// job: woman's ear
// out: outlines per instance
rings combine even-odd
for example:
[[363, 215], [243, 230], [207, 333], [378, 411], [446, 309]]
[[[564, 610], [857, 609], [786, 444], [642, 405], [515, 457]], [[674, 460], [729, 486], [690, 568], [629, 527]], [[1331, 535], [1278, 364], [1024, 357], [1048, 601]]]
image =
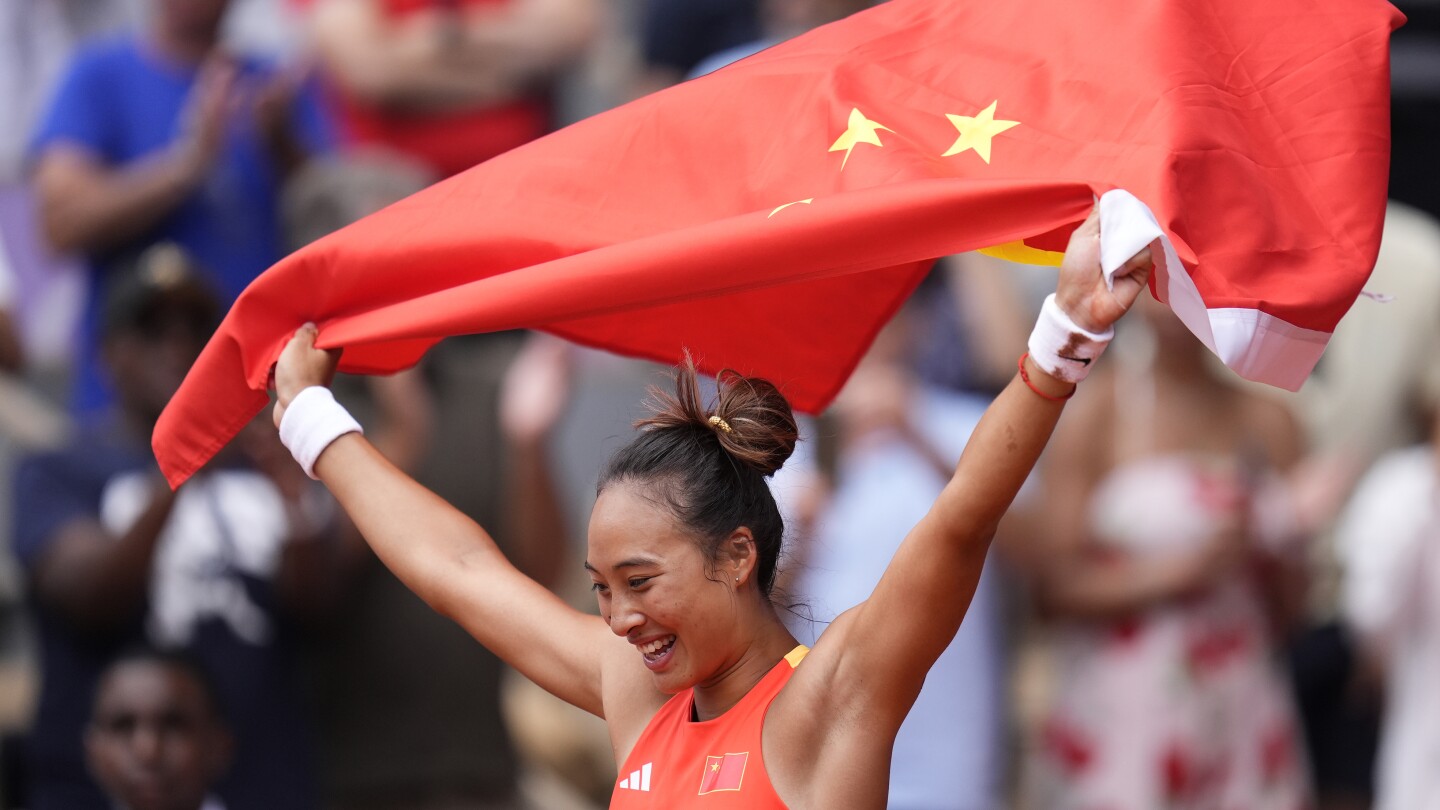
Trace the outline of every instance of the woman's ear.
[[730, 580], [730, 585], [737, 587], [753, 578], [758, 558], [756, 544], [752, 533], [748, 527], [741, 526], [734, 530], [721, 546], [720, 563], [719, 567], [723, 577]]

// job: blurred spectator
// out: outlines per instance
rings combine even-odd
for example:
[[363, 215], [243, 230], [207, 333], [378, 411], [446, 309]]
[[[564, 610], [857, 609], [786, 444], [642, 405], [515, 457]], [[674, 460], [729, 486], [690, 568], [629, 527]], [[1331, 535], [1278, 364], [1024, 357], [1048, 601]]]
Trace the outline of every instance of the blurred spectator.
[[[398, 581], [347, 526], [342, 562], [330, 574], [344, 594], [307, 653], [314, 706], [321, 740], [322, 786], [326, 807], [341, 810], [457, 810], [525, 807], [518, 793], [518, 763], [500, 711], [501, 663], [450, 621], [438, 615]], [[516, 335], [449, 339], [433, 349], [416, 369], [389, 377], [337, 380], [336, 394], [370, 426], [366, 433], [391, 462], [410, 471], [478, 518], [499, 513], [502, 500], [492, 492], [503, 473], [495, 409], [500, 377], [513, 353]], [[286, 224], [294, 246], [306, 244], [424, 187], [429, 175], [390, 152], [368, 149], [310, 164], [298, 174], [285, 195]], [[444, 442], [430, 442], [436, 432]]]
[[[1385, 673], [1386, 695], [1376, 788], [1376, 810], [1405, 810], [1440, 806], [1440, 679], [1440, 408], [1433, 408], [1429, 443], [1386, 454], [1364, 477], [1337, 530], [1337, 550], [1344, 565], [1343, 616]], [[1432, 349], [1428, 369], [1434, 382], [1436, 366]], [[1436, 386], [1431, 385], [1430, 402], [1436, 402]]]
[[[503, 665], [452, 622], [439, 615], [400, 583], [372, 553], [356, 554], [341, 605], [308, 650], [322, 747], [326, 806], [338, 810], [444, 810], [509, 808], [518, 806], [516, 756], [502, 717], [499, 697]], [[419, 479], [472, 516], [496, 526], [504, 503], [499, 492], [504, 469], [496, 426], [496, 400], [501, 376], [518, 340], [516, 336], [446, 340], [429, 352], [422, 368], [434, 404], [433, 431], [437, 439], [427, 452], [408, 454]], [[355, 410], [359, 418], [387, 409], [386, 397], [378, 396]]]
[[0, 117], [0, 239], [5, 242], [0, 261], [8, 255], [16, 280], [16, 327], [27, 350], [27, 375], [56, 400], [63, 400], [74, 349], [74, 340], [84, 296], [83, 269], [74, 258], [55, 256], [42, 242], [36, 218], [36, 200], [26, 184], [26, 145], [77, 43], [85, 38], [122, 30], [138, 23], [138, 0], [10, 0], [0, 5], [0, 98], [5, 100], [6, 114]]
[[1339, 324], [1315, 373], [1301, 391], [1316, 452], [1308, 471], [1306, 507], [1307, 518], [1318, 527], [1327, 525], [1335, 518], [1356, 478], [1384, 453], [1425, 441], [1428, 424], [1419, 409], [1417, 370], [1425, 368], [1440, 337], [1440, 222], [1414, 207], [1391, 201], [1386, 208], [1384, 229], [1375, 268], [1365, 287], [1381, 300], [1361, 296]]
[[176, 654], [141, 648], [123, 653], [100, 677], [90, 721], [84, 737], [88, 767], [115, 807], [127, 810], [224, 810], [223, 804], [210, 792], [229, 764], [233, 743], [209, 677], [192, 661]]
[[303, 57], [308, 44], [304, 17], [295, 0], [231, 0], [222, 27], [221, 37], [226, 50], [247, 54], [283, 63]]
[[1025, 344], [1043, 299], [1055, 286], [1055, 268], [1019, 265], [977, 253], [967, 253], [946, 258], [931, 272], [911, 296], [914, 367], [923, 383], [948, 390], [993, 397], [1003, 390], [1015, 373], [1015, 348]]
[[760, 31], [758, 36], [706, 56], [683, 74], [687, 79], [701, 76], [822, 25], [839, 20], [873, 4], [874, 0], [760, 0]]
[[554, 127], [559, 128], [600, 113], [632, 100], [640, 64], [638, 41], [640, 10], [646, 0], [605, 0], [594, 36], [582, 58], [559, 78], [554, 90]]
[[[8, 0], [0, 5], [0, 97], [5, 105], [0, 120], [0, 548], [9, 548], [13, 509], [11, 496], [14, 465], [18, 453], [57, 442], [65, 420], [37, 387], [59, 401], [63, 399], [82, 287], [78, 264], [56, 260], [41, 249], [34, 213], [34, 201], [23, 181], [24, 146], [41, 108], [70, 52], [76, 31], [68, 13], [81, 5], [57, 0]], [[11, 554], [0, 554], [0, 733], [8, 738], [24, 726], [33, 692], [33, 670], [20, 601], [20, 576]], [[0, 803], [13, 803], [15, 786], [0, 781]], [[13, 750], [5, 739], [0, 744], [5, 763], [13, 763]], [[111, 4], [85, 1], [84, 5], [101, 8]]]
[[[581, 569], [570, 541], [574, 538], [552, 459], [557, 430], [572, 406], [579, 351], [561, 339], [541, 333], [530, 334], [508, 368], [502, 383], [499, 414], [506, 455], [505, 500], [507, 507], [501, 526], [508, 554], [518, 568], [553, 590], [559, 590], [567, 574]], [[531, 771], [530, 800], [536, 808], [559, 807], [563, 794], [541, 801], [536, 787], [555, 793], [559, 781], [569, 785], [570, 805], [576, 805], [575, 792], [589, 793], [602, 803], [614, 788], [614, 763], [604, 726], [591, 715], [555, 699], [524, 678], [513, 677], [506, 686], [506, 712]], [[582, 607], [594, 607], [593, 594], [587, 592]]]
[[642, 13], [641, 30], [644, 69], [636, 84], [635, 96], [639, 96], [665, 88], [695, 74], [698, 65], [715, 54], [759, 40], [764, 35], [760, 20], [760, 0], [648, 0]]
[[138, 0], [10, 0], [0, 6], [0, 98], [6, 99], [7, 114], [0, 126], [0, 183], [7, 185], [19, 182], [26, 143], [47, 99], [77, 43], [89, 37], [125, 30], [139, 22]]
[[1279, 476], [1297, 461], [1302, 445], [1297, 424], [1280, 404], [1252, 393], [1214, 372], [1214, 360], [1167, 309], [1152, 301], [1142, 311], [1149, 342], [1133, 331], [1122, 336], [1062, 421], [1044, 471], [1048, 531], [1037, 532], [1024, 556], [1033, 569], [1035, 598], [1054, 619], [1055, 695], [1040, 723], [1031, 772], [1034, 808], [1251, 808], [1255, 810], [1295, 810], [1311, 803], [1304, 751], [1285, 677], [1274, 653], [1300, 612], [1303, 585], [1292, 505]]
[[[307, 192], [295, 191], [290, 200], [309, 237], [391, 202], [408, 180], [446, 177], [545, 134], [550, 128], [549, 82], [585, 49], [596, 26], [601, 4], [592, 0], [317, 0], [312, 17], [321, 63], [338, 100], [343, 132], [353, 149]], [[519, 807], [517, 760], [500, 712], [501, 664], [457, 627], [432, 612], [367, 552], [362, 558], [340, 623], [327, 634], [315, 657], [321, 725], [326, 737], [326, 793], [332, 807], [346, 810]], [[488, 335], [446, 340], [430, 352], [421, 368], [433, 406], [433, 430], [444, 439], [425, 452], [410, 451], [418, 479], [483, 524], [495, 526], [503, 501], [494, 482], [505, 476], [497, 422], [497, 399], [501, 376], [515, 351], [518, 335]], [[377, 706], [376, 693], [391, 698]]]
[[1417, 370], [1429, 367], [1440, 339], [1440, 224], [1420, 210], [1393, 201], [1387, 206], [1379, 256], [1366, 288], [1375, 295], [1358, 299], [1337, 327], [1318, 367], [1300, 394], [1314, 449], [1294, 475], [1301, 517], [1318, 538], [1311, 560], [1318, 587], [1312, 589], [1311, 624], [1291, 645], [1294, 673], [1322, 810], [1369, 807], [1373, 796], [1375, 751], [1379, 735], [1378, 691], [1348, 626], [1338, 619], [1345, 573], [1338, 570], [1331, 529], [1360, 476], [1383, 455], [1424, 441], [1430, 424], [1422, 400]]
[[7, 113], [0, 125], [0, 180], [7, 186], [19, 182], [26, 141], [43, 104], [45, 88], [52, 86], [71, 50], [72, 36], [63, 8], [57, 0], [14, 0], [0, 6], [0, 98], [6, 99]]
[[531, 334], [506, 371], [501, 390], [499, 417], [507, 454], [506, 501], [512, 506], [502, 524], [513, 551], [510, 556], [517, 568], [542, 585], [554, 588], [561, 575], [561, 565], [565, 563], [568, 529], [549, 461], [549, 441], [569, 406], [572, 370], [569, 346], [563, 340], [541, 333]]
[[166, 486], [148, 449], [153, 424], [217, 322], [218, 304], [174, 246], [159, 246], [143, 255], [136, 271], [117, 280], [104, 308], [102, 353], [117, 390], [116, 407], [66, 448], [24, 459], [17, 473], [15, 550], [25, 572], [41, 653], [42, 680], [39, 704], [27, 746], [28, 809], [84, 810], [108, 806], [85, 772], [80, 744], [90, 697], [100, 671], [119, 650], [143, 639], [160, 647], [185, 649], [216, 675], [221, 704], [233, 722], [238, 742], [233, 770], [217, 790], [232, 810], [297, 810], [314, 806], [312, 755], [292, 663], [292, 623], [321, 609], [329, 591], [326, 505], [269, 430], [247, 430], [236, 444], [242, 458], [220, 459], [175, 493]]
[[[811, 645], [834, 617], [868, 598], [905, 536], [924, 517], [950, 478], [961, 451], [988, 404], [988, 398], [947, 391], [921, 382], [907, 366], [915, 351], [915, 309], [907, 308], [883, 331], [832, 409], [839, 427], [839, 449], [829, 494], [812, 507], [787, 510], [788, 575], [782, 586], [800, 607], [787, 623], [800, 642]], [[960, 630], [932, 668], [895, 741], [888, 806], [897, 810], [993, 810], [1003, 805], [1006, 659], [996, 570], [988, 564]], [[777, 477], [777, 487], [787, 490], [786, 506], [820, 494], [819, 482], [796, 487], [792, 470]], [[802, 529], [813, 520], [813, 531]]]
[[425, 188], [432, 179], [427, 171], [401, 156], [387, 150], [366, 148], [342, 154], [333, 154], [311, 161], [296, 173], [285, 189], [282, 199], [282, 217], [288, 250], [296, 250]]
[[1433, 0], [1396, 0], [1395, 4], [1407, 17], [1407, 23], [1391, 35], [1391, 106], [1392, 158], [1389, 190], [1393, 198], [1424, 210], [1432, 216], [1440, 217], [1440, 162], [1435, 159], [1435, 144], [1440, 141], [1440, 4]]
[[315, 0], [313, 28], [322, 64], [335, 87], [344, 134], [353, 145], [384, 146], [423, 164], [436, 178], [447, 177], [545, 134], [551, 126], [546, 88], [551, 78], [581, 54], [597, 28], [598, 0]]
[[226, 304], [281, 254], [276, 195], [282, 178], [325, 141], [325, 123], [302, 90], [302, 77], [221, 52], [218, 46], [220, 25], [229, 0], [152, 0], [150, 23], [143, 33], [84, 45], [77, 54], [30, 146], [32, 178], [40, 200], [43, 230], [55, 250], [85, 252], [92, 284], [75, 399], [78, 409], [91, 412], [109, 400], [99, 375], [94, 336], [112, 270], [158, 241], [174, 241], [197, 259]]
[[5, 248], [5, 240], [0, 237], [0, 373], [13, 373], [18, 371], [23, 363], [22, 350], [12, 314], [15, 302], [15, 279]]

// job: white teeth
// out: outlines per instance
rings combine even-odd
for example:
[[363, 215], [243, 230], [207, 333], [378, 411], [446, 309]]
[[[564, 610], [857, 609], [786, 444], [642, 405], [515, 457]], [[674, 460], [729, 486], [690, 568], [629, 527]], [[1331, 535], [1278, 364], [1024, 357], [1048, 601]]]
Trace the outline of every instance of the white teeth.
[[668, 636], [639, 646], [639, 651], [646, 655], [654, 654], [666, 646], [673, 641], [674, 636]]

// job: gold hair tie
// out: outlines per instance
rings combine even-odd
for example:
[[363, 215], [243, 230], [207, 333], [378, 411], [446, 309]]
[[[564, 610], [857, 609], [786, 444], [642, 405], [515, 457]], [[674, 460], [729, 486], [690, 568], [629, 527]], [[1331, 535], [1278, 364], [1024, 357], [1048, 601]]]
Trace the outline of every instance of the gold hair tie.
[[732, 428], [724, 419], [717, 415], [711, 415], [708, 420], [709, 425], [713, 428], [717, 428], [727, 434], [733, 434]]

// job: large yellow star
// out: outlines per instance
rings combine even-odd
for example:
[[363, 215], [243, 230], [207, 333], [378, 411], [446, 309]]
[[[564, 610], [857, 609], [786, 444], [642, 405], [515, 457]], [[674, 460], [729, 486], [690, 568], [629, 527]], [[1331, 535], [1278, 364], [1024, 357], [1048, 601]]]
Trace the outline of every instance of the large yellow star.
[[889, 132], [894, 132], [875, 121], [869, 119], [857, 108], [852, 108], [848, 121], [847, 129], [832, 145], [828, 151], [832, 152], [844, 150], [846, 154], [842, 162], [842, 171], [854, 147], [860, 143], [883, 146], [879, 138], [878, 131], [883, 130]]
[[972, 148], [988, 164], [990, 160], [991, 141], [993, 137], [1019, 124], [1019, 121], [997, 120], [993, 117], [999, 100], [996, 100], [975, 117], [946, 114], [946, 116], [959, 131], [960, 135], [953, 145], [941, 157], [948, 157]]

